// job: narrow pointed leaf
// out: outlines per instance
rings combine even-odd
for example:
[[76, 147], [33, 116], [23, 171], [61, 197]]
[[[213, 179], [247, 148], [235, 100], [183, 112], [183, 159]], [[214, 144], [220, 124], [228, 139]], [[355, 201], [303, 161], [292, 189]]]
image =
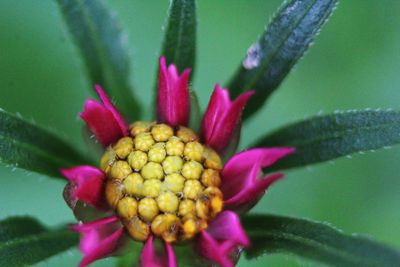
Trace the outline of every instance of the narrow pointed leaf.
[[340, 231], [326, 224], [302, 219], [298, 219], [280, 216], [268, 215], [248, 215], [242, 217], [242, 222], [252, 242], [252, 246], [246, 252], [247, 257], [252, 258], [271, 253], [288, 253], [314, 260], [333, 266], [348, 267], [390, 267], [399, 266], [400, 260], [400, 252], [366, 238], [355, 235], [347, 235]]
[[116, 17], [106, 5], [103, 0], [92, 1], [78, 0], [57, 0], [66, 23], [71, 34], [82, 55], [85, 64], [87, 68], [91, 84], [100, 84], [112, 98], [116, 100], [116, 104], [124, 115], [130, 118], [139, 118], [140, 107], [138, 101], [133, 97], [131, 85], [129, 79], [130, 72], [129, 57], [127, 46], [127, 37], [122, 31], [121, 27], [117, 21]]
[[8, 113], [0, 109], [0, 163], [1, 163], [28, 170], [33, 171], [52, 176], [61, 177], [58, 169], [86, 163], [88, 161], [78, 152], [67, 143], [53, 134], [23, 119]]
[[246, 119], [255, 113], [264, 103], [271, 94], [280, 84], [295, 64], [302, 56], [308, 48], [324, 23], [333, 11], [337, 2], [336, 0], [291, 0], [284, 3], [257, 42], [251, 45], [244, 60], [227, 87], [231, 90], [232, 96], [236, 97], [245, 91], [253, 89], [257, 92], [256, 96], [251, 99], [244, 112], [243, 117]]
[[65, 227], [61, 229], [52, 230], [48, 229], [42, 225], [35, 219], [28, 217], [13, 217], [0, 221], [0, 266], [27, 266], [39, 262], [68, 249], [78, 243], [78, 235], [70, 231]]
[[196, 26], [197, 22], [196, 17], [196, 0], [172, 0], [170, 8], [168, 22], [164, 39], [162, 55], [166, 57], [167, 65], [171, 64], [175, 64], [180, 72], [187, 68], [192, 69], [192, 73], [194, 73], [196, 48]]
[[400, 143], [400, 111], [349, 111], [351, 112], [336, 113], [331, 115], [319, 116], [295, 123], [278, 130], [260, 140], [260, 141], [253, 145], [257, 147], [282, 146], [296, 147], [296, 152], [278, 162], [273, 169], [280, 169], [297, 167], [330, 160], [355, 153], [386, 147]]

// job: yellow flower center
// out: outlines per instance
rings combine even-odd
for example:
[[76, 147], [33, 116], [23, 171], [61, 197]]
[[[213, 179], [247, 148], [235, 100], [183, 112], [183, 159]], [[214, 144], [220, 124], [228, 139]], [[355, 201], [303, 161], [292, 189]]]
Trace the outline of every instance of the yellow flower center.
[[122, 138], [107, 149], [100, 162], [101, 168], [107, 175], [105, 191], [106, 198], [109, 204], [116, 212], [132, 238], [136, 240], [145, 241], [151, 233], [160, 237], [167, 242], [172, 242], [190, 239], [203, 229], [207, 228], [209, 221], [222, 211], [223, 205], [223, 195], [219, 188], [221, 182], [220, 173], [223, 165], [218, 154], [210, 148], [200, 143], [197, 135], [190, 129], [183, 127], [173, 128], [165, 124], [160, 124], [145, 122], [135, 122], [130, 127], [130, 135]]

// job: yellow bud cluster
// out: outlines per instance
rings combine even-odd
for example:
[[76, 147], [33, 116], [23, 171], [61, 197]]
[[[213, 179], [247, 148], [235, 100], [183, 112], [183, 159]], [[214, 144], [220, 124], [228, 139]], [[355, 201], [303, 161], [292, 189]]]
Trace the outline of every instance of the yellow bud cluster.
[[130, 127], [130, 135], [122, 138], [107, 149], [100, 162], [100, 167], [108, 175], [105, 190], [105, 196], [111, 208], [115, 210], [131, 237], [136, 240], [145, 241], [151, 233], [169, 242], [191, 239], [200, 231], [207, 228], [209, 221], [222, 211], [223, 205], [223, 197], [219, 187], [221, 183], [220, 172], [222, 168], [222, 162], [218, 154], [212, 149], [201, 144], [197, 135], [187, 127], [171, 127], [165, 124], [160, 124], [145, 122], [135, 122]]

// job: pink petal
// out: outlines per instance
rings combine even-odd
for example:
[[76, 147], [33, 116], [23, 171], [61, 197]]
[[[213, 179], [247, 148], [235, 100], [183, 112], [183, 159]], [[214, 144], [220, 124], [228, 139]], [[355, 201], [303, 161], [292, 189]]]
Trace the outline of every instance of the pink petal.
[[199, 240], [199, 246], [201, 254], [208, 259], [224, 267], [229, 267], [234, 266], [233, 255], [237, 251], [239, 247], [246, 247], [250, 245], [250, 242], [240, 222], [240, 220], [237, 214], [231, 211], [223, 211], [212, 221], [206, 231], [201, 232]]
[[82, 260], [79, 265], [79, 267], [83, 267], [88, 265], [93, 262], [99, 259], [107, 257], [111, 255], [118, 250], [120, 244], [121, 238], [124, 232], [124, 228], [119, 224], [119, 219], [115, 216], [102, 219], [90, 223], [73, 225], [72, 228], [75, 231], [81, 233], [80, 249], [84, 255]]
[[74, 209], [78, 200], [83, 202], [95, 208], [101, 209], [105, 209], [107, 206], [104, 196], [103, 192], [104, 188], [104, 181], [105, 177], [103, 172], [99, 169], [91, 166], [80, 166], [72, 168], [60, 170], [63, 176], [65, 176], [69, 181], [69, 182], [64, 191], [64, 196], [66, 201], [71, 208]]
[[273, 174], [260, 179], [260, 176], [263, 168], [270, 166], [280, 159], [294, 152], [295, 148], [256, 148], [239, 153], [232, 157], [226, 164], [222, 172], [222, 183], [221, 188], [224, 194], [226, 209], [242, 210], [251, 206], [262, 196], [267, 188], [275, 181], [283, 177], [283, 174]]
[[198, 245], [201, 255], [207, 259], [218, 264], [219, 266], [224, 267], [233, 267], [234, 264], [230, 257], [231, 252], [234, 248], [233, 244], [229, 241], [219, 242], [213, 238], [210, 234], [203, 230], [200, 234], [198, 241]]
[[95, 89], [97, 93], [104, 105], [112, 114], [114, 118], [118, 124], [123, 135], [126, 135], [128, 131], [128, 126], [125, 121], [123, 117], [112, 103], [107, 95], [101, 87], [100, 85], [95, 85]]
[[231, 101], [229, 97], [229, 93], [227, 89], [220, 87], [218, 83], [210, 99], [210, 101], [202, 121], [202, 133], [205, 143], [209, 145], [220, 153], [228, 146], [234, 133], [235, 129], [240, 121], [242, 111], [244, 108], [247, 102], [254, 93], [254, 91], [249, 91], [240, 95], [235, 101]]
[[128, 125], [124, 121], [121, 115], [113, 105], [105, 93], [100, 86], [96, 85], [96, 91], [101, 99], [102, 103], [100, 103], [92, 99], [86, 100], [85, 103], [84, 110], [79, 116], [84, 120], [98, 140], [102, 143], [105, 147], [115, 142], [120, 138], [126, 135], [128, 130]]
[[172, 64], [167, 68], [165, 57], [161, 57], [160, 60], [159, 79], [157, 101], [157, 108], [158, 120], [173, 126], [179, 126], [177, 125], [187, 126], [189, 121], [190, 109], [189, 86], [190, 69], [185, 69], [181, 75], [179, 75], [176, 66]]
[[173, 249], [173, 246], [169, 243], [165, 242], [164, 244], [166, 252], [167, 252], [168, 262], [168, 266], [171, 267], [176, 267], [177, 265], [176, 257], [175, 253]]
[[141, 265], [143, 267], [176, 267], [177, 265], [175, 254], [174, 252], [171, 244], [164, 242], [164, 246], [167, 256], [167, 258], [164, 257], [158, 254], [155, 248], [154, 243], [154, 237], [150, 236], [147, 240], [142, 250], [140, 259]]
[[224, 211], [218, 215], [209, 225], [206, 231], [211, 234], [215, 239], [220, 240], [229, 240], [238, 246], [249, 246], [250, 242], [245, 231], [242, 226], [240, 222], [239, 216], [234, 212], [230, 211]]

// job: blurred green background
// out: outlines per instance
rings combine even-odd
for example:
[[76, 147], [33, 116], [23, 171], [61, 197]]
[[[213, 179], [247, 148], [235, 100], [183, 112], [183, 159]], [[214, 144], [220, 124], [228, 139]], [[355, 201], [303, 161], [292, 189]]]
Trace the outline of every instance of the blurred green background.
[[[264, 108], [245, 125], [242, 134], [242, 148], [257, 138], [281, 125], [320, 113], [328, 113], [339, 110], [374, 108], [399, 108], [400, 92], [400, 0], [354, 0], [341, 2], [333, 16], [317, 38], [315, 43]], [[84, 100], [92, 94], [77, 50], [72, 43], [55, 2], [51, 0], [1, 0], [0, 5], [0, 107], [11, 112], [17, 112], [27, 119], [31, 119], [61, 135], [70, 142], [85, 150], [81, 135], [82, 124], [77, 115], [82, 109]], [[400, 147], [388, 149], [287, 172], [286, 178], [272, 187], [253, 211], [303, 217], [328, 222], [348, 233], [360, 233], [400, 249]], [[203, 109], [216, 82], [225, 83], [241, 61], [249, 45], [254, 42], [275, 10], [279, 7], [281, 0], [230, 0], [221, 1], [199, 0], [198, 19], [198, 39], [197, 68], [193, 85], [200, 97]], [[146, 106], [146, 119], [151, 117], [151, 95], [169, 1], [110, 0], [109, 4], [117, 13], [128, 34], [131, 49], [132, 79], [138, 96]], [[13, 215], [31, 215], [37, 217], [50, 226], [74, 220], [62, 197], [64, 181], [1, 166], [0, 207], [0, 219]], [[251, 266], [319, 266], [320, 264], [284, 255], [271, 255], [254, 260]], [[56, 256], [36, 266], [75, 266], [80, 259], [78, 250], [74, 249], [66, 253]], [[92, 266], [110, 266], [114, 260], [105, 258]], [[239, 266], [249, 266], [248, 262], [242, 257]]]

